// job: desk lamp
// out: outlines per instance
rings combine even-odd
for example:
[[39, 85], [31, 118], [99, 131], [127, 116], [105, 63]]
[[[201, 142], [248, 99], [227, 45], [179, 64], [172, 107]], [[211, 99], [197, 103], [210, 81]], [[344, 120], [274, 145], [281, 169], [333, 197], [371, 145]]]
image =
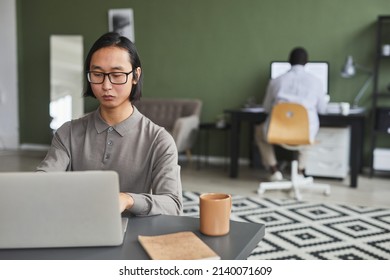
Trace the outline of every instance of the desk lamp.
[[369, 76], [368, 78], [360, 89], [358, 93], [354, 99], [352, 104], [352, 108], [357, 108], [360, 100], [369, 86], [369, 84], [373, 78], [373, 72], [369, 69], [362, 66], [358, 64], [354, 63], [353, 58], [352, 56], [348, 56], [344, 65], [341, 72], [341, 76], [344, 78], [349, 78], [355, 76], [357, 70], [361, 70], [361, 71], [366, 73], [370, 75]]

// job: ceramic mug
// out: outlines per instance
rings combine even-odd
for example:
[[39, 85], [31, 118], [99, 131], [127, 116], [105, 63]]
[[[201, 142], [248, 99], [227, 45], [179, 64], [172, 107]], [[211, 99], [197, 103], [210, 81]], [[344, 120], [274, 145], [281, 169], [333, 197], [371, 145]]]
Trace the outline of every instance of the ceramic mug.
[[390, 56], [390, 45], [388, 44], [386, 44], [382, 46], [382, 55], [385, 56]]
[[206, 235], [213, 236], [220, 236], [225, 235], [229, 233], [230, 227], [230, 218], [232, 203], [232, 199], [230, 194], [218, 193], [205, 193], [200, 195], [199, 199], [200, 217], [200, 232]]
[[350, 104], [345, 102], [341, 102], [340, 104], [340, 108], [341, 114], [345, 116], [349, 114], [350, 108]]

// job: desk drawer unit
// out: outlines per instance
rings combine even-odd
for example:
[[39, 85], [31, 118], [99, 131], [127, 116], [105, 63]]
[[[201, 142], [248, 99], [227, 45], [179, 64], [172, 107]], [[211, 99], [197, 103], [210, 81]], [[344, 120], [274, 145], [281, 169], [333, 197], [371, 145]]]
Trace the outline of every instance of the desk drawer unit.
[[349, 169], [350, 133], [349, 127], [335, 128], [321, 127], [316, 138], [316, 143], [309, 147], [306, 168], [306, 174], [312, 176], [336, 178], [344, 178], [348, 175]]

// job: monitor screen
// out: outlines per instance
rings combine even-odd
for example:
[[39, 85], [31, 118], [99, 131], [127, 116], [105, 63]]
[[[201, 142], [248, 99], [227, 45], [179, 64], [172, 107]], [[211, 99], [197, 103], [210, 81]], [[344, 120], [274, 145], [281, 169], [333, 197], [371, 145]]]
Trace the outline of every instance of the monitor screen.
[[[317, 61], [315, 62], [308, 62], [305, 66], [306, 71], [310, 73], [320, 79], [323, 85], [325, 94], [326, 93], [328, 93], [328, 87], [329, 81], [328, 77], [329, 73], [329, 66], [328, 62]], [[288, 71], [291, 67], [290, 63], [288, 62], [274, 61], [275, 62], [271, 62], [271, 67], [270, 72], [272, 80], [273, 79], [283, 74]]]

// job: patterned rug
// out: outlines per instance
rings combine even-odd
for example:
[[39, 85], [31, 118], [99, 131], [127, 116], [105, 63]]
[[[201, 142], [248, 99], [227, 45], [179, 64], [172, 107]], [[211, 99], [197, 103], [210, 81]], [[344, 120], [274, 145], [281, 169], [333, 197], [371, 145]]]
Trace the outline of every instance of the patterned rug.
[[[232, 215], [231, 219], [236, 221], [253, 222], [266, 224], [266, 235], [254, 250], [248, 259], [265, 259], [269, 260], [288, 259], [310, 259], [353, 260], [357, 259], [372, 260], [379, 260], [390, 259], [390, 209], [367, 207], [355, 207], [305, 202], [288, 199], [267, 199], [259, 197], [244, 197], [236, 195], [233, 199]], [[184, 215], [191, 216], [199, 216], [199, 193], [191, 192], [183, 192], [184, 204]]]

